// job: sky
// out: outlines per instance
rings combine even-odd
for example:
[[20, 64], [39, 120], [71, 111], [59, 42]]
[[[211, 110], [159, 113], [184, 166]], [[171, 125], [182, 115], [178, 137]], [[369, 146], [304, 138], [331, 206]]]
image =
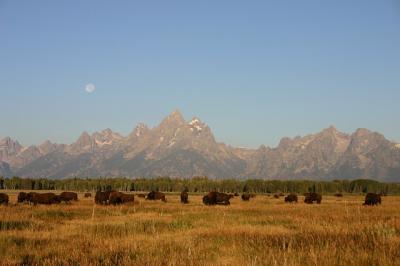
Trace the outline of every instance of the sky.
[[216, 1], [152, 1], [10, 1], [0, 0], [0, 138], [10, 136], [24, 145], [39, 144], [48, 139], [60, 143], [73, 143], [84, 130], [91, 133], [107, 128], [126, 135], [140, 122], [155, 126], [172, 111], [178, 108], [189, 121], [194, 115], [209, 125], [219, 141], [235, 146], [255, 148], [262, 144], [275, 147], [283, 136], [293, 137], [317, 132], [332, 125], [344, 132], [350, 133], [359, 128], [367, 128], [381, 133], [391, 140], [400, 142], [400, 2], [396, 0], [346, 0], [324, 1], [319, 0], [247, 1], [224, 0]]

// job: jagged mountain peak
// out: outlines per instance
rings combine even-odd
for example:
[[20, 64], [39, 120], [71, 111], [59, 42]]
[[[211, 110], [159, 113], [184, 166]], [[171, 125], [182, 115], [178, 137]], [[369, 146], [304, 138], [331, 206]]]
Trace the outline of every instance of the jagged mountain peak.
[[90, 135], [87, 131], [83, 131], [80, 136], [79, 135], [78, 141], [81, 140], [83, 140], [90, 139]]
[[16, 140], [13, 140], [13, 139], [9, 137], [5, 137], [4, 139], [0, 140], [0, 161], [3, 161], [8, 162], [20, 152], [25, 148]]
[[185, 124], [185, 120], [183, 116], [179, 110], [175, 110], [168, 116], [164, 119], [162, 121], [160, 124], [160, 126], [167, 126], [172, 125], [179, 126]]
[[321, 133], [329, 134], [333, 134], [342, 133], [334, 126], [332, 125], [327, 128], [323, 129]]
[[359, 128], [351, 135], [354, 137], [364, 137], [372, 135], [382, 135], [378, 133], [365, 128]]
[[101, 134], [107, 135], [115, 133], [109, 128], [107, 128], [103, 130], [102, 129]]
[[148, 126], [147, 125], [143, 123], [139, 123], [133, 130], [129, 135], [129, 138], [138, 138], [146, 134], [150, 130]]
[[100, 137], [104, 138], [108, 140], [119, 140], [123, 138], [123, 136], [118, 133], [115, 132], [108, 128], [106, 129], [105, 129], [100, 132], [96, 132], [91, 136], [94, 137]]
[[8, 136], [6, 137], [1, 140], [0, 141], [0, 145], [3, 146], [19, 148], [22, 148], [22, 145], [16, 140], [14, 140], [10, 137]]
[[288, 148], [291, 143], [292, 143], [292, 139], [288, 137], [285, 137], [281, 138], [281, 139], [278, 145], [279, 150], [280, 149], [284, 149]]
[[42, 154], [47, 154], [57, 149], [58, 145], [54, 143], [52, 143], [52, 142], [48, 140], [38, 146], [38, 148]]

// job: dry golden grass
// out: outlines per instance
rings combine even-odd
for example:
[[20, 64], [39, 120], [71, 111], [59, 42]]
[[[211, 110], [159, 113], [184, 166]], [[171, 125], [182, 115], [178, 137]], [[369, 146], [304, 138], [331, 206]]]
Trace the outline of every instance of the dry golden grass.
[[0, 207], [0, 265], [26, 264], [53, 265], [400, 265], [400, 197], [392, 196], [384, 197], [382, 206], [374, 207], [362, 207], [363, 196], [346, 196], [340, 198], [324, 195], [322, 205], [284, 204], [283, 198], [275, 199], [265, 196], [258, 196], [245, 203], [238, 197], [231, 199], [231, 206], [203, 206], [200, 195], [189, 197], [190, 204], [184, 205], [180, 204], [178, 195], [167, 195], [168, 203], [147, 201], [137, 197], [134, 205], [116, 206], [94, 206], [93, 198], [83, 199], [83, 193], [79, 195], [80, 201], [69, 205], [65, 204], [46, 206], [30, 206], [26, 204], [15, 205], [17, 192], [10, 191], [12, 205]]

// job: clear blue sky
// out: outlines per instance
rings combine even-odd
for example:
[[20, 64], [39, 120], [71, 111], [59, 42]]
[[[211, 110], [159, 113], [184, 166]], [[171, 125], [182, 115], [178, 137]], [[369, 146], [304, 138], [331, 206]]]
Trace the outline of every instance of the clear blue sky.
[[[85, 130], [92, 132], [108, 128], [127, 135], [139, 121], [153, 126], [175, 109], [179, 108], [187, 119], [197, 116], [210, 125], [218, 140], [234, 145], [257, 148], [260, 144], [275, 146], [281, 137], [313, 133], [332, 125], [345, 132], [364, 127], [383, 133], [391, 140], [400, 141], [400, 2], [395, 0], [274, 1], [75, 1], [0, 1], [0, 137], [11, 136], [26, 145], [40, 143], [47, 139], [70, 144]], [[84, 92], [87, 83], [94, 83], [97, 89], [92, 93]]]

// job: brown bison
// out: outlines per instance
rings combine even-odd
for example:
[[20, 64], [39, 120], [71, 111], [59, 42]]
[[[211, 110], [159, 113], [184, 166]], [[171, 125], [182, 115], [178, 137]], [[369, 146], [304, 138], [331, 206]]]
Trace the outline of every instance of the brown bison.
[[116, 192], [114, 191], [107, 191], [101, 192], [103, 191], [97, 191], [95, 197], [95, 203], [98, 204], [108, 204], [109, 197], [111, 193], [112, 192]]
[[189, 196], [187, 191], [185, 190], [186, 191], [182, 191], [180, 196], [181, 200], [181, 203], [185, 204], [189, 203], [188, 198]]
[[72, 201], [76, 201], [78, 200], [78, 196], [77, 193], [73, 192], [62, 192], [59, 196], [59, 198], [61, 202], [70, 203]]
[[156, 191], [153, 191], [149, 192], [146, 198], [146, 200], [160, 200], [164, 202], [166, 202], [166, 198], [164, 193]]
[[290, 194], [284, 198], [285, 202], [290, 202], [288, 203], [296, 202], [297, 204], [298, 200], [298, 196], [295, 194]]
[[109, 204], [117, 205], [118, 204], [122, 204], [130, 202], [134, 202], [134, 195], [130, 194], [126, 194], [121, 192], [117, 192], [113, 191], [115, 192], [111, 192], [109, 196]]
[[243, 193], [241, 197], [243, 201], [249, 201], [251, 197], [251, 195], [247, 193], [244, 193], [244, 195]]
[[203, 198], [203, 203], [206, 205], [214, 205], [219, 204], [226, 205], [230, 205], [230, 201], [229, 200], [233, 197], [234, 197], [233, 195], [229, 195], [224, 193], [216, 192], [210, 192], [205, 196]]
[[280, 195], [279, 197], [279, 194], [275, 194], [272, 196], [276, 199], [279, 199]]
[[367, 205], [371, 206], [381, 204], [381, 196], [379, 194], [373, 193], [368, 193], [365, 198], [365, 201], [363, 205]]
[[87, 198], [93, 197], [92, 196], [92, 194], [90, 193], [84, 193], [84, 197]]
[[28, 193], [24, 192], [20, 192], [17, 197], [17, 202], [20, 203], [26, 202], [31, 203], [32, 198], [34, 194], [38, 194], [35, 192], [30, 192]]
[[0, 205], [2, 204], [7, 205], [9, 202], [9, 197], [8, 195], [4, 193], [0, 193]]
[[22, 203], [26, 201], [27, 201], [27, 196], [28, 198], [27, 194], [29, 194], [25, 192], [21, 192], [18, 194], [17, 201], [18, 203]]
[[317, 202], [315, 203], [320, 204], [322, 199], [322, 196], [320, 194], [313, 192], [309, 193], [305, 193], [305, 198], [304, 202], [308, 204], [312, 204], [313, 202]]
[[35, 205], [40, 204], [46, 204], [50, 205], [51, 204], [60, 203], [61, 201], [59, 197], [53, 193], [31, 193], [28, 200]]

